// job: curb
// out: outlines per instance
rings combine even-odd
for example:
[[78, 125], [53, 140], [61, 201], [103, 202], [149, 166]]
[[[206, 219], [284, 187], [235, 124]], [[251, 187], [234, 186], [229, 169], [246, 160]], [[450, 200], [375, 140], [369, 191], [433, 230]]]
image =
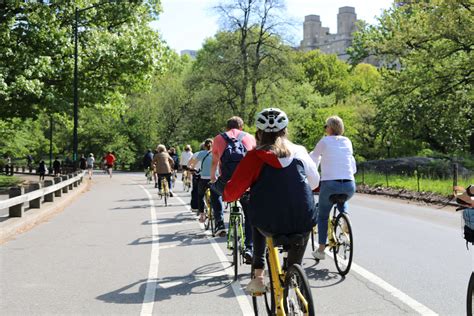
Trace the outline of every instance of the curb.
[[44, 208], [32, 210], [25, 213], [24, 217], [20, 218], [10, 218], [0, 223], [0, 245], [12, 239], [18, 235], [28, 231], [62, 211], [67, 206], [83, 193], [90, 187], [90, 182], [85, 180], [84, 180], [79, 187], [60, 200], [56, 202], [45, 204]]

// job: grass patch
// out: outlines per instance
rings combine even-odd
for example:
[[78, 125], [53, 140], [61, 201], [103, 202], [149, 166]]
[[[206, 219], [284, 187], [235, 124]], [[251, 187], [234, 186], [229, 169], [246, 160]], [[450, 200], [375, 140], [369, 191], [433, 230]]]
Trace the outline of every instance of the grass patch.
[[[415, 176], [389, 175], [386, 178], [385, 174], [372, 172], [366, 172], [362, 177], [362, 173], [356, 174], [356, 182], [359, 184], [366, 184], [370, 186], [374, 186], [389, 187], [399, 189], [406, 189], [412, 191], [431, 192], [447, 196], [452, 195], [453, 179], [435, 179], [423, 177], [420, 177], [419, 182]], [[466, 178], [458, 178], [458, 185], [465, 187], [474, 183], [474, 177], [470, 177]]]
[[22, 182], [23, 180], [15, 176], [10, 176], [0, 175], [0, 187], [2, 188], [6, 188], [17, 185], [17, 184]]

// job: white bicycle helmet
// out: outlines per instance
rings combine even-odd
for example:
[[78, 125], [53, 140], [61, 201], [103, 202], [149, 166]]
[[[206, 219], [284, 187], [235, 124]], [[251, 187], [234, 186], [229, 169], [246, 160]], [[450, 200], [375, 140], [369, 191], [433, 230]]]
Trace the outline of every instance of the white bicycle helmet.
[[266, 108], [256, 115], [256, 127], [260, 130], [267, 132], [277, 132], [283, 130], [288, 124], [288, 118], [285, 112], [277, 108]]

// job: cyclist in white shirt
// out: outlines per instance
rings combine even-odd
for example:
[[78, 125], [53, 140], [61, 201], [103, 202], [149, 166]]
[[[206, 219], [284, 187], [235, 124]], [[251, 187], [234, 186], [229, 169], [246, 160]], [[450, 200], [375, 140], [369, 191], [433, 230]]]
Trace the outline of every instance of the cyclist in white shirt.
[[[324, 127], [327, 135], [320, 140], [310, 155], [318, 167], [321, 162], [321, 181], [319, 198], [318, 217], [318, 228], [319, 248], [312, 253], [314, 257], [321, 260], [325, 258], [324, 250], [326, 245], [328, 225], [328, 219], [332, 204], [329, 199], [332, 194], [346, 194], [349, 200], [355, 192], [355, 182], [356, 164], [353, 155], [353, 150], [351, 141], [346, 137], [342, 136], [344, 132], [344, 125], [342, 119], [337, 116], [332, 116], [327, 119]], [[339, 206], [341, 212], [347, 212], [347, 202]]]
[[193, 153], [190, 145], [186, 145], [183, 152], [181, 153], [180, 162], [182, 169], [183, 170], [187, 170], [189, 161], [193, 155]]

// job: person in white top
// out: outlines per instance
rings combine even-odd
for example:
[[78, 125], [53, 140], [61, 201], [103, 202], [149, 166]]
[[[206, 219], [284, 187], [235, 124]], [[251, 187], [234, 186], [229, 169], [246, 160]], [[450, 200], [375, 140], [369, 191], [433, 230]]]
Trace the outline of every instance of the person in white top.
[[186, 145], [183, 152], [181, 154], [180, 160], [181, 166], [183, 170], [187, 170], [188, 168], [188, 164], [190, 160], [193, 155], [193, 153], [190, 145]]
[[89, 155], [89, 156], [86, 161], [88, 171], [89, 179], [91, 179], [93, 171], [95, 160], [94, 156], [91, 152]]
[[[344, 125], [342, 119], [337, 116], [332, 116], [327, 119], [324, 127], [327, 135], [320, 140], [310, 155], [318, 167], [321, 163], [321, 181], [318, 208], [318, 228], [319, 248], [312, 253], [314, 257], [321, 260], [325, 258], [324, 250], [326, 246], [329, 214], [333, 205], [330, 201], [330, 196], [334, 194], [346, 194], [348, 200], [355, 194], [355, 182], [354, 175], [356, 172], [356, 164], [353, 155], [353, 150], [351, 141], [346, 137], [342, 136], [344, 132]], [[347, 202], [342, 205], [338, 205], [338, 209], [342, 212], [347, 212]]]

